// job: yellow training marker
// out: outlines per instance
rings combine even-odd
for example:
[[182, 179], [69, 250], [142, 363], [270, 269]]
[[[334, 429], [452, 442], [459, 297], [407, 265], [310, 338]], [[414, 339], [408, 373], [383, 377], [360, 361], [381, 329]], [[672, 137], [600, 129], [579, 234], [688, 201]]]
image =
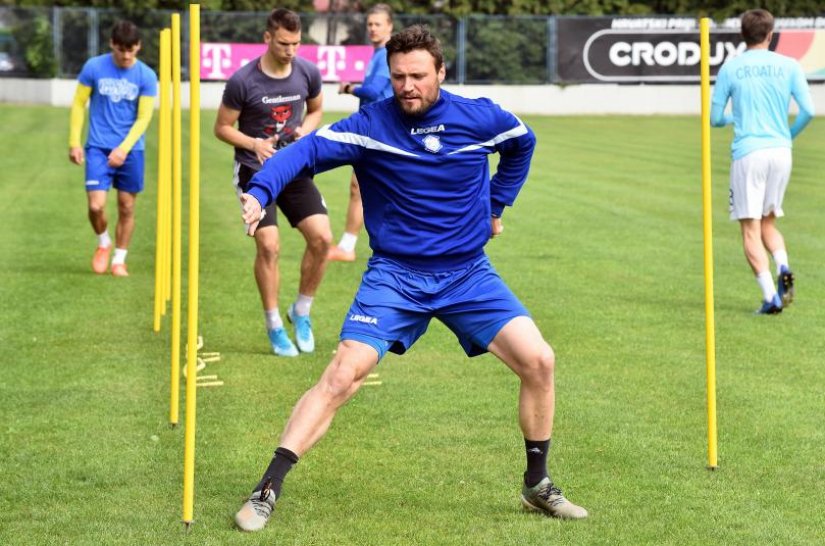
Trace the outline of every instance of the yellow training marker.
[[225, 385], [223, 381], [213, 381], [211, 382], [202, 383], [200, 382], [196, 383], [196, 387], [206, 387], [221, 386]]

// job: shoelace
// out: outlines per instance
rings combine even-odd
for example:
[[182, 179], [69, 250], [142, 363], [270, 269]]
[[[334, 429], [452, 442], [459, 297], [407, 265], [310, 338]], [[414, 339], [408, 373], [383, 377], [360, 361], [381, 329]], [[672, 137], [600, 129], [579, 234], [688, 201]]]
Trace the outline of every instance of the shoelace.
[[[542, 489], [537, 492], [537, 496], [546, 502], [553, 506], [564, 503], [566, 500], [563, 495], [561, 490], [556, 486], [551, 484], [550, 486]], [[551, 502], [551, 497], [555, 496], [555, 497]]]
[[303, 339], [309, 338], [311, 330], [311, 323], [309, 317], [296, 316], [295, 321], [299, 336]]
[[279, 332], [275, 336], [275, 342], [279, 349], [286, 350], [290, 349], [290, 343], [288, 338], [285, 332]]
[[271, 504], [267, 501], [272, 493], [270, 488], [271, 482], [267, 481], [261, 491], [259, 496], [250, 498], [251, 504], [257, 515], [266, 518], [271, 514], [273, 508]]

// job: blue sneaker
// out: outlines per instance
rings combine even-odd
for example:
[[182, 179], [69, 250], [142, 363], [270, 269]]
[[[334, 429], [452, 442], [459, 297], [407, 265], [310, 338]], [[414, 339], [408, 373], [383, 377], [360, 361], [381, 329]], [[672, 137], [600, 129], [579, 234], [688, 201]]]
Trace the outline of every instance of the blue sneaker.
[[777, 283], [778, 295], [784, 307], [788, 306], [794, 299], [794, 276], [790, 269], [784, 266], [783, 266], [779, 275], [778, 274]]
[[770, 315], [777, 314], [781, 313], [783, 308], [782, 306], [782, 302], [778, 294], [776, 294], [771, 301], [763, 301], [762, 306], [754, 314], [766, 314]]
[[298, 348], [301, 352], [310, 353], [314, 351], [315, 346], [314, 337], [311, 326], [311, 321], [309, 316], [303, 316], [295, 314], [294, 308], [294, 304], [288, 308], [287, 317], [290, 323], [294, 324], [295, 328], [296, 341]]
[[271, 330], [268, 330], [268, 335], [274, 353], [279, 356], [292, 357], [298, 356], [298, 350], [289, 338], [287, 333], [283, 327], [282, 327]]

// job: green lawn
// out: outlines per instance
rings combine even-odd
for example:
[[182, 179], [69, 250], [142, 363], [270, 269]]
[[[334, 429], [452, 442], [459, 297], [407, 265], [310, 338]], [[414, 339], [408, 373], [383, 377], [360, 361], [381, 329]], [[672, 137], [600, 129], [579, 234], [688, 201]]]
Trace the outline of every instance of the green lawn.
[[[825, 125], [817, 121], [797, 140], [794, 172], [782, 223], [798, 285], [796, 303], [779, 317], [753, 316], [760, 296], [742, 254], [737, 226], [727, 221], [728, 130], [714, 130], [714, 233], [718, 382], [719, 470], [707, 471], [702, 224], [698, 117], [526, 117], [540, 140], [529, 180], [514, 208], [505, 214], [506, 233], [487, 247], [495, 265], [529, 309], [557, 353], [557, 414], [550, 468], [569, 498], [591, 510], [588, 521], [560, 522], [521, 512], [518, 495], [525, 454], [516, 419], [517, 379], [491, 356], [466, 359], [449, 331], [437, 322], [407, 356], [388, 356], [378, 368], [380, 385], [367, 386], [340, 413], [327, 436], [291, 472], [273, 520], [264, 532], [247, 536], [233, 529], [232, 517], [265, 467], [293, 404], [325, 368], [369, 251], [362, 236], [357, 264], [332, 263], [313, 308], [317, 352], [297, 359], [279, 359], [270, 354], [252, 273], [253, 244], [243, 233], [231, 182], [231, 149], [210, 136], [214, 112], [203, 112], [200, 325], [206, 351], [220, 351], [222, 358], [201, 373], [218, 375], [224, 386], [199, 389], [194, 527], [185, 535], [182, 520], [183, 427], [169, 427], [169, 317], [160, 334], [153, 333], [156, 124], [149, 131], [146, 194], [140, 198], [128, 280], [91, 274], [89, 263], [95, 242], [86, 218], [82, 170], [66, 160], [68, 109], [1, 105], [0, 294], [0, 544], [373, 544], [377, 545], [440, 544], [821, 544], [825, 542], [824, 321], [825, 189], [821, 175]], [[317, 177], [330, 208], [336, 240], [343, 226], [350, 170], [342, 169]], [[282, 311], [295, 296], [302, 239], [287, 229], [282, 242]]]

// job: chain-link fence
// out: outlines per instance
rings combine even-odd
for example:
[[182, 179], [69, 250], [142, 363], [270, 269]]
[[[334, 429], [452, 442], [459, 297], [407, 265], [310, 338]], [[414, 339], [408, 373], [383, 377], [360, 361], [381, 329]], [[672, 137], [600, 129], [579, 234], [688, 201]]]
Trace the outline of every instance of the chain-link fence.
[[[0, 76], [75, 78], [88, 58], [109, 51], [109, 29], [118, 18], [128, 18], [140, 26], [143, 36], [140, 58], [154, 69], [157, 65], [159, 30], [170, 25], [172, 11], [156, 10], [143, 13], [126, 13], [118, 10], [90, 8], [18, 8], [0, 7]], [[550, 63], [551, 17], [531, 17], [470, 16], [458, 19], [442, 15], [415, 16], [395, 15], [395, 30], [417, 23], [426, 24], [441, 39], [444, 49], [448, 83], [508, 83], [512, 84], [547, 83], [552, 80], [552, 67]], [[268, 13], [202, 11], [201, 16], [201, 41], [208, 42], [261, 43]], [[335, 45], [368, 44], [365, 28], [365, 14], [302, 14], [303, 42], [308, 44]], [[188, 17], [181, 16], [182, 59], [188, 58]], [[184, 65], [182, 78], [189, 78]]]
[[[699, 82], [699, 38], [697, 18], [669, 16], [641, 17], [493, 16], [473, 15], [457, 18], [444, 15], [401, 16], [395, 16], [396, 31], [415, 23], [426, 24], [441, 40], [444, 50], [448, 83], [469, 84], [674, 83]], [[75, 78], [87, 58], [109, 51], [109, 29], [118, 18], [129, 18], [143, 30], [141, 59], [155, 69], [157, 65], [159, 30], [170, 25], [172, 11], [157, 10], [130, 14], [114, 9], [78, 8], [17, 8], [0, 6], [0, 75], [49, 78]], [[825, 82], [825, 18], [777, 18], [771, 49], [800, 61], [810, 81]], [[201, 42], [221, 44], [261, 44], [267, 12], [224, 12], [204, 10], [201, 14]], [[368, 45], [365, 29], [365, 15], [361, 13], [302, 14], [304, 43], [321, 46]], [[725, 60], [742, 52], [746, 47], [740, 35], [738, 18], [712, 24], [710, 61], [712, 77]], [[188, 17], [181, 15], [182, 59], [188, 58]], [[183, 78], [188, 80], [188, 63], [182, 63]]]

